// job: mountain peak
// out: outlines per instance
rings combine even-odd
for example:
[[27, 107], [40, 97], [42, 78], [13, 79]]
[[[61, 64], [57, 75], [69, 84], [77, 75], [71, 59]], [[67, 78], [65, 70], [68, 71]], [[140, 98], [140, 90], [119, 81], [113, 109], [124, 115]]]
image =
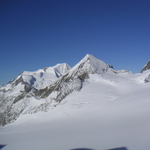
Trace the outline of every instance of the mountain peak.
[[107, 71], [109, 67], [108, 66], [107, 64], [106, 64], [102, 61], [96, 58], [92, 55], [91, 54], [87, 54], [83, 59], [72, 68], [72, 70], [77, 70], [75, 69], [80, 70], [82, 70], [80, 69], [84, 70], [84, 72], [86, 71], [88, 73], [100, 73], [100, 74], [104, 72], [105, 71]]
[[84, 58], [81, 60], [86, 60], [89, 59], [87, 60], [98, 59], [93, 56], [94, 55], [89, 54], [86, 54]]
[[146, 65], [142, 68], [141, 73], [145, 71], [150, 69], [150, 60], [149, 60]]
[[86, 54], [85, 58], [90, 58], [94, 57], [94, 56], [90, 54]]

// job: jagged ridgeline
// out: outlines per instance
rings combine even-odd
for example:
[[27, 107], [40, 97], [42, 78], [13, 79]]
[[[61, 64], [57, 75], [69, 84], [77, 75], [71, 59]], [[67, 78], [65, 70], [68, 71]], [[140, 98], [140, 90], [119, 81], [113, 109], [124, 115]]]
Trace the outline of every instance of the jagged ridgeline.
[[118, 74], [119, 73], [126, 72], [125, 70], [119, 71], [113, 70], [113, 66], [105, 64], [104, 62], [98, 59], [91, 55], [87, 54], [83, 59], [72, 68], [68, 64], [64, 63], [62, 64], [58, 64], [52, 67], [48, 67], [43, 69], [40, 69], [34, 72], [29, 72], [25, 71], [22, 73], [12, 81], [0, 87], [0, 125], [4, 125], [14, 121], [22, 114], [30, 114], [35, 113], [41, 111], [48, 111], [48, 109], [57, 105], [67, 96], [71, 93], [75, 91], [79, 91], [83, 88], [84, 82], [86, 82], [90, 75], [91, 74], [98, 74], [102, 76], [106, 73]]
[[[62, 64], [58, 64], [53, 67], [49, 67], [32, 72], [28, 72], [26, 71], [22, 73], [16, 78], [12, 81], [5, 85], [0, 88], [0, 125], [4, 125], [9, 123], [17, 119], [20, 114], [33, 113], [40, 111], [48, 111], [49, 107], [53, 107], [52, 102], [56, 102], [55, 106], [61, 102], [66, 96], [74, 91], [78, 91], [82, 89], [83, 84], [88, 77], [89, 79], [89, 74], [95, 74], [93, 73], [103, 74], [108, 71], [112, 71], [113, 69], [107, 65], [102, 61], [97, 59], [93, 56], [88, 54], [77, 64], [72, 68], [66, 63]], [[38, 101], [38, 104], [34, 105], [31, 105], [32, 101]]]
[[87, 56], [65, 74], [55, 82], [49, 86], [48, 86], [44, 89], [39, 90], [35, 92], [35, 95], [39, 97], [40, 98], [46, 98], [49, 96], [50, 98], [59, 102], [69, 94], [74, 91], [79, 91], [82, 87], [83, 83], [89, 76], [89, 74], [93, 74], [95, 73], [102, 74], [108, 70], [109, 66], [107, 65], [103, 62], [97, 59], [90, 55], [87, 55]]

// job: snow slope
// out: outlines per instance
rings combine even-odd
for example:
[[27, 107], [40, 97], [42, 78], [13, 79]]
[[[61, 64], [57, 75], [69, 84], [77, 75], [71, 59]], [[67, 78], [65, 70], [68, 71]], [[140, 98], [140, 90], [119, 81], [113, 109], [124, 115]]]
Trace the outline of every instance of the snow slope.
[[58, 64], [52, 67], [48, 67], [43, 69], [40, 69], [34, 72], [29, 72], [25, 71], [22, 73], [12, 81], [5, 85], [1, 87], [0, 88], [0, 125], [4, 125], [13, 121], [15, 121], [24, 110], [27, 112], [27, 108], [29, 109], [28, 112], [34, 107], [38, 105], [39, 106], [40, 104], [40, 108], [38, 107], [36, 111], [46, 111], [47, 107], [48, 107], [46, 101], [45, 103], [45, 107], [43, 107], [43, 101], [38, 101], [38, 103], [34, 103], [38, 100], [37, 99], [34, 95], [35, 92], [52, 84], [58, 79], [70, 70], [71, 67], [67, 64], [66, 63], [62, 64]]
[[127, 72], [116, 74], [109, 72], [105, 73], [105, 75], [97, 74], [90, 74], [88, 79], [83, 84], [83, 88], [79, 91], [75, 91], [63, 99], [57, 107], [50, 107], [47, 113], [41, 112], [34, 114], [29, 114], [23, 115], [15, 122], [0, 128], [0, 144], [7, 144], [2, 150], [34, 150], [32, 149], [41, 150], [68, 150], [78, 148], [90, 148], [96, 150], [104, 150], [117, 147], [126, 147], [130, 150], [146, 150], [150, 149], [150, 143], [149, 145], [150, 137], [150, 91], [149, 93], [150, 83], [145, 84], [144, 80], [150, 72], [147, 71], [141, 74], [132, 74]]
[[31, 85], [36, 89], [42, 89], [44, 88], [55, 81], [70, 70], [71, 68], [68, 64], [64, 63], [60, 64], [58, 64], [52, 67], [48, 67], [43, 69], [39, 69], [39, 70], [33, 72], [25, 71], [21, 73], [18, 77], [8, 84], [4, 85], [6, 86], [1, 87], [2, 89], [5, 88], [3, 89], [8, 90], [13, 87], [11, 87], [13, 82], [15, 82], [19, 79], [22, 78], [22, 81]]

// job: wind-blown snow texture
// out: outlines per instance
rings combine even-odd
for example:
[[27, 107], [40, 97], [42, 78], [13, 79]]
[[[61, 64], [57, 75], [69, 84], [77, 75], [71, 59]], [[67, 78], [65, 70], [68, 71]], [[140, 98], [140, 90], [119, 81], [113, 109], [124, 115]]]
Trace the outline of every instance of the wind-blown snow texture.
[[[150, 99], [149, 101], [150, 94], [149, 92], [150, 86], [149, 82], [144, 81], [149, 77], [150, 71], [148, 70], [138, 74], [132, 74], [131, 72], [123, 71], [117, 71], [111, 68], [103, 62], [90, 55], [86, 55], [79, 63], [72, 68], [68, 67], [63, 67], [62, 71], [55, 76], [55, 80], [51, 83], [50, 78], [45, 80], [49, 81], [49, 85], [44, 85], [44, 81], [39, 77], [41, 72], [46, 73], [42, 70], [38, 71], [37, 77], [34, 73], [25, 72], [17, 77], [15, 80], [1, 87], [1, 104], [0, 102], [1, 120], [6, 121], [5, 124], [17, 119], [15, 122], [0, 128], [0, 144], [7, 145], [2, 149], [6, 150], [15, 149], [29, 150], [33, 149], [40, 150], [67, 150], [79, 148], [87, 148], [97, 150], [104, 150], [119, 147], [126, 147], [130, 150], [134, 150], [149, 149], [150, 133]], [[37, 80], [40, 80], [39, 85], [35, 84]], [[40, 90], [40, 85], [44, 88]]]

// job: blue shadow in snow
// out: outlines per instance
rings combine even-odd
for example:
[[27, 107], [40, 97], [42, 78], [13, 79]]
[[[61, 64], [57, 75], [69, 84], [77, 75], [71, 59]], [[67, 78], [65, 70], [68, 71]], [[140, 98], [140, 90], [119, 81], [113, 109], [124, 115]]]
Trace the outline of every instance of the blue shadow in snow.
[[108, 150], [129, 150], [125, 147], [117, 147], [119, 148], [107, 149]]
[[1, 149], [7, 145], [1, 144], [0, 145], [0, 149]]
[[69, 149], [72, 150], [93, 150], [95, 149], [87, 148], [77, 148], [73, 149]]

